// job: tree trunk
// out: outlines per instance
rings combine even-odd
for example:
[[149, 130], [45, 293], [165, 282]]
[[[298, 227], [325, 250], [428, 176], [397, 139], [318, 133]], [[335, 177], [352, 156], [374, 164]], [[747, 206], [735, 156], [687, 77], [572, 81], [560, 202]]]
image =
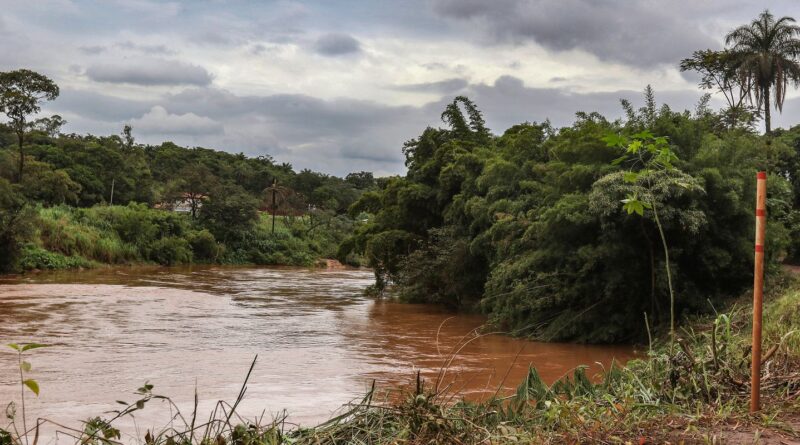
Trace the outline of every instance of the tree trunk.
[[24, 161], [24, 147], [23, 149], [24, 141], [24, 132], [17, 132], [19, 148], [19, 160], [18, 169], [17, 182], [21, 182], [23, 177]]
[[766, 135], [770, 135], [771, 131], [771, 121], [770, 108], [769, 91], [770, 93], [769, 87], [765, 87], [763, 92], [764, 98], [765, 119], [765, 123]]

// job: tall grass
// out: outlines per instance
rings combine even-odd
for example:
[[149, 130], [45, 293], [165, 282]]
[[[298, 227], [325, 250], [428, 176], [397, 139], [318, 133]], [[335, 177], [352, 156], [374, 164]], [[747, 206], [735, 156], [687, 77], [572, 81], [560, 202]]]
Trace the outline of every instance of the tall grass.
[[263, 213], [255, 225], [225, 245], [221, 244], [203, 224], [202, 219], [195, 220], [187, 215], [149, 208], [143, 205], [132, 204], [125, 206], [97, 206], [89, 208], [78, 208], [63, 206], [37, 208], [37, 227], [33, 242], [25, 249], [18, 265], [20, 269], [48, 269], [90, 267], [99, 264], [122, 264], [153, 263], [167, 265], [194, 263], [207, 263], [312, 266], [318, 259], [335, 257], [338, 245], [353, 230], [352, 221], [347, 218], [328, 215], [323, 218], [277, 216], [275, 223], [275, 232], [272, 234], [272, 216]]
[[39, 210], [40, 225], [39, 230], [41, 246], [48, 251], [61, 253], [66, 256], [78, 256], [108, 264], [124, 264], [142, 259], [140, 252], [135, 245], [123, 241], [114, 229], [91, 211], [78, 212], [73, 208], [61, 206], [62, 207], [44, 208]]

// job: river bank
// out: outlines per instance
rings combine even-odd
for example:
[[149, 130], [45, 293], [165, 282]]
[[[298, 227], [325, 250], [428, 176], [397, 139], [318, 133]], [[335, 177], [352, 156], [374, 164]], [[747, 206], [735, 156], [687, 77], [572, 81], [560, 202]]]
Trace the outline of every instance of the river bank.
[[[135, 440], [151, 443], [200, 443], [209, 436], [217, 443], [282, 444], [339, 444], [360, 443], [383, 444], [626, 443], [756, 443], [781, 444], [800, 440], [800, 370], [800, 286], [795, 279], [773, 284], [766, 305], [764, 335], [763, 411], [755, 415], [747, 414], [749, 355], [749, 301], [746, 296], [718, 316], [689, 320], [680, 331], [680, 339], [674, 347], [667, 338], [656, 339], [644, 358], [629, 361], [625, 367], [578, 368], [566, 374], [548, 371], [547, 361], [528, 360], [525, 352], [506, 347], [506, 362], [522, 365], [523, 373], [498, 368], [494, 380], [476, 385], [488, 388], [515, 387], [517, 391], [501, 390], [493, 398], [470, 398], [461, 385], [443, 383], [440, 372], [470, 381], [470, 375], [459, 360], [470, 358], [469, 347], [491, 344], [498, 336], [460, 336], [443, 322], [452, 315], [438, 314], [439, 322], [425, 316], [399, 313], [384, 319], [387, 307], [371, 314], [372, 323], [360, 326], [366, 336], [357, 344], [378, 342], [373, 359], [409, 356], [411, 349], [427, 343], [405, 339], [403, 351], [391, 352], [380, 329], [392, 327], [397, 334], [419, 330], [403, 324], [415, 319], [430, 328], [430, 334], [440, 339], [425, 356], [445, 357], [416, 375], [414, 368], [391, 365], [395, 378], [381, 381], [362, 399], [339, 409], [328, 422], [303, 422], [301, 428], [274, 407], [276, 382], [264, 393], [262, 367], [275, 362], [275, 355], [261, 355], [246, 385], [248, 389], [233, 415], [228, 416], [235, 399], [229, 396], [226, 414], [218, 409], [210, 424], [205, 421], [215, 408], [202, 398], [194, 433], [189, 432], [193, 405], [178, 401], [188, 425], [164, 411], [165, 405], [155, 394], [174, 395], [178, 385], [187, 386], [181, 372], [153, 381], [157, 388], [119, 397], [135, 407], [140, 399], [146, 408], [132, 411], [142, 423], [150, 412], [161, 413], [161, 420], [151, 422], [132, 436], [123, 429], [122, 443]], [[302, 361], [305, 365], [289, 369], [308, 369], [305, 400], [312, 406], [331, 402], [336, 385], [320, 382], [323, 360]], [[244, 355], [235, 362], [205, 353], [206, 361], [225, 374], [245, 375]], [[130, 420], [127, 415], [107, 426], [98, 420], [91, 426], [115, 439], [116, 429]], [[92, 415], [103, 415], [97, 399], [106, 392], [91, 388], [85, 407], [95, 407]], [[340, 310], [360, 307], [349, 298], [340, 309], [330, 313], [335, 319], [357, 321]], [[194, 279], [190, 275], [165, 277], [178, 288], [192, 286]], [[166, 280], [151, 277], [130, 284], [142, 290]], [[370, 384], [370, 373], [358, 384], [348, 383], [352, 395]], [[140, 303], [138, 311], [149, 322], [141, 327], [160, 324]], [[241, 307], [259, 307], [252, 296], [239, 295]], [[338, 364], [332, 376], [353, 367], [353, 361]], [[243, 380], [238, 376], [236, 385], [226, 384], [228, 394], [235, 394]], [[262, 416], [252, 414], [255, 404], [270, 409]], [[221, 285], [209, 283], [201, 287], [211, 293]], [[358, 324], [337, 331], [346, 337]], [[341, 300], [324, 298], [324, 307]], [[180, 299], [191, 306], [198, 304], [185, 296]], [[591, 359], [583, 356], [577, 364], [590, 364]], [[254, 277], [247, 274], [240, 282], [251, 283]], [[36, 354], [28, 359], [39, 367]], [[321, 281], [318, 276], [309, 276], [309, 282]], [[388, 399], [386, 388], [396, 389]], [[416, 305], [397, 305], [396, 310]], [[545, 357], [557, 357], [550, 351]], [[91, 285], [96, 289], [102, 280]]]
[[[8, 263], [6, 272], [22, 272], [44, 270], [90, 269], [110, 265], [168, 265], [201, 264], [310, 266], [327, 264], [327, 259], [335, 257], [340, 243], [352, 230], [353, 221], [348, 218], [325, 215], [315, 219], [311, 216], [276, 216], [274, 223], [271, 215], [261, 212], [253, 222], [239, 226], [220, 225], [208, 221], [194, 218], [190, 215], [152, 208], [137, 203], [124, 206], [97, 206], [89, 208], [78, 208], [67, 206], [30, 208], [30, 223], [27, 232], [28, 241], [20, 246], [13, 259], [4, 259], [3, 264]], [[354, 265], [360, 265], [359, 258], [352, 256], [347, 260]]]

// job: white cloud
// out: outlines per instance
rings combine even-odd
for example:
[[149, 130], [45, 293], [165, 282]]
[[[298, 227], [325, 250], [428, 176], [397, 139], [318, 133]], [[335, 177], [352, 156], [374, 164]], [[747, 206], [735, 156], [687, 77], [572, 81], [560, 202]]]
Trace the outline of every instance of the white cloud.
[[194, 136], [213, 135], [217, 135], [224, 132], [224, 128], [222, 124], [207, 117], [197, 115], [193, 113], [179, 114], [171, 114], [163, 106], [155, 106], [140, 118], [131, 120], [131, 125], [139, 131], [157, 135], [190, 135]]

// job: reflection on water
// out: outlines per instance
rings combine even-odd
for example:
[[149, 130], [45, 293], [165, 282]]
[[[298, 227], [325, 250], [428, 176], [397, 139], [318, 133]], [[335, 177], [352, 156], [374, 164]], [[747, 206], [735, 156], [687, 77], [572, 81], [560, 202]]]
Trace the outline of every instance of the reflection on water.
[[[203, 267], [171, 269], [161, 268], [112, 269], [77, 273], [61, 273], [0, 280], [0, 343], [37, 341], [53, 347], [32, 351], [33, 375], [42, 387], [41, 397], [29, 403], [29, 415], [71, 423], [115, 408], [114, 400], [134, 400], [130, 393], [148, 379], [159, 391], [190, 410], [196, 384], [202, 409], [210, 409], [216, 399], [234, 400], [253, 356], [259, 356], [240, 412], [249, 417], [286, 409], [294, 422], [308, 423], [325, 419], [344, 403], [363, 394], [374, 378], [384, 388], [409, 382], [417, 369], [431, 381], [455, 348], [468, 342], [453, 359], [443, 384], [471, 399], [494, 392], [500, 384], [510, 388], [520, 381], [532, 362], [546, 381], [553, 381], [578, 365], [607, 366], [613, 358], [624, 361], [633, 355], [629, 347], [544, 344], [494, 335], [478, 336], [473, 332], [484, 321], [480, 316], [451, 314], [435, 306], [400, 304], [364, 298], [360, 292], [373, 281], [369, 270], [312, 270], [292, 268], [245, 268]], [[0, 353], [0, 405], [19, 398], [15, 357], [11, 351]], [[158, 416], [141, 413], [137, 426], [144, 429], [156, 423]]]

